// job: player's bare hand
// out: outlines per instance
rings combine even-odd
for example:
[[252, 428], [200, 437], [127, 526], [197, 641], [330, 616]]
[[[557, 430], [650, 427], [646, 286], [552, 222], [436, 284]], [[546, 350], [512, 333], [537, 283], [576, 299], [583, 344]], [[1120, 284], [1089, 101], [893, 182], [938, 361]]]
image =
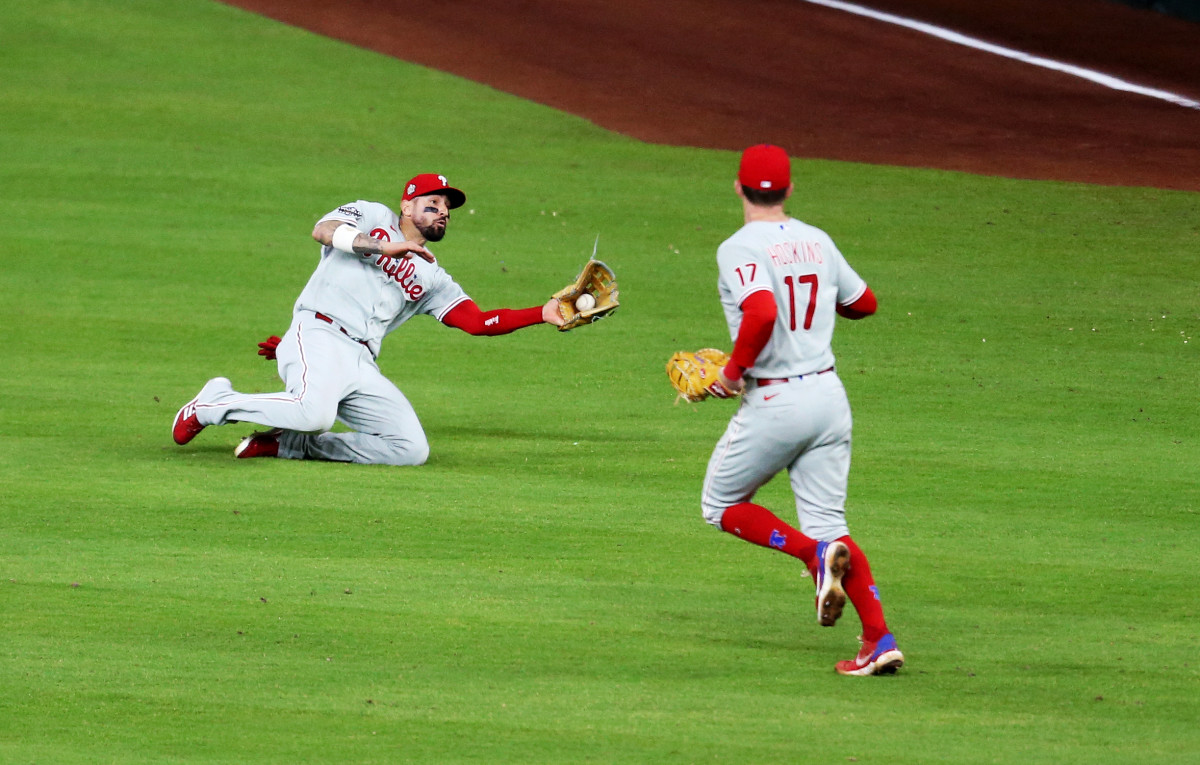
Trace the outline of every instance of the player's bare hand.
[[557, 326], [562, 326], [565, 322], [559, 306], [559, 300], [556, 298], [552, 298], [543, 306], [542, 313], [542, 317], [544, 322]]
[[435, 256], [427, 249], [423, 246], [410, 241], [399, 241], [397, 242], [385, 241], [380, 243], [380, 250], [383, 255], [408, 259], [415, 255], [419, 256], [426, 261], [432, 263], [436, 262]]
[[720, 398], [731, 398], [741, 394], [744, 390], [745, 384], [744, 378], [738, 378], [736, 381], [728, 377], [724, 368], [718, 371], [718, 378], [708, 388], [709, 392], [715, 397]]
[[281, 341], [280, 337], [272, 335], [263, 342], [258, 343], [259, 350], [258, 355], [262, 356], [267, 360], [275, 360], [278, 346]]

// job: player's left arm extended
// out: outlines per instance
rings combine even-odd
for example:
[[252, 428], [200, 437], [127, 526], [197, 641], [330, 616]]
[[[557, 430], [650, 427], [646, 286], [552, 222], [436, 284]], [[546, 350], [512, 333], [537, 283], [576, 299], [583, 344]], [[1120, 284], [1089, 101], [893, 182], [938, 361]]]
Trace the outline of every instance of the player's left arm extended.
[[456, 328], [475, 336], [491, 336], [507, 334], [522, 328], [542, 323], [561, 324], [562, 318], [557, 308], [557, 300], [553, 299], [545, 305], [521, 309], [508, 309], [504, 308], [482, 311], [473, 300], [467, 299], [452, 308], [441, 320], [445, 325]]

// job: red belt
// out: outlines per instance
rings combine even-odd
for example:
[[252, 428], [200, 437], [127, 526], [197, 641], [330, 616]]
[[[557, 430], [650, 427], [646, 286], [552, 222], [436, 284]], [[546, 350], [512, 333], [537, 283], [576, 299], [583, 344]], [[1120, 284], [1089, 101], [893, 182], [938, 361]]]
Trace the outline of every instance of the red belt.
[[314, 312], [315, 317], [320, 320], [336, 327], [344, 334], [353, 340], [370, 349], [369, 344], [365, 341], [355, 338], [349, 334], [345, 328], [338, 324], [331, 318], [319, 312]]
[[[786, 378], [772, 378], [756, 379], [755, 382], [759, 387], [785, 383], [795, 380], [802, 380], [807, 374], [794, 377]], [[835, 368], [833, 366], [813, 374], [824, 374], [834, 371]]]

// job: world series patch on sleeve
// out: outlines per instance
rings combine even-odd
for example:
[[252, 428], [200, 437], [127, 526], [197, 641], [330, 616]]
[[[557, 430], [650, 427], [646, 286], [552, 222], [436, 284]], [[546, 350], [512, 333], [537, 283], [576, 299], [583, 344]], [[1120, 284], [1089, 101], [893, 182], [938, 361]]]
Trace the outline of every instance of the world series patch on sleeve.
[[714, 382], [718, 380], [718, 372], [730, 361], [730, 354], [714, 348], [706, 348], [695, 352], [680, 351], [673, 354], [667, 363], [666, 370], [671, 383], [678, 393], [676, 403], [680, 397], [690, 402], [699, 402], [712, 395], [710, 388]]

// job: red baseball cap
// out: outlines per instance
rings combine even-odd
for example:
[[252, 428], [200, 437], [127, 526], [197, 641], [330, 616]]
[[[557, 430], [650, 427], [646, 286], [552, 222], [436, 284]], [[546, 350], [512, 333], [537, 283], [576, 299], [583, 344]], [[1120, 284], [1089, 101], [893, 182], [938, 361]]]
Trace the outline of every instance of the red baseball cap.
[[760, 144], [748, 148], [742, 153], [738, 176], [739, 183], [743, 186], [757, 190], [769, 191], [786, 189], [790, 184], [790, 160], [785, 150], [777, 146], [768, 144]]
[[450, 186], [446, 176], [434, 173], [424, 173], [416, 176], [407, 183], [403, 196], [403, 200], [410, 200], [417, 197], [435, 194], [443, 194], [447, 196], [449, 209], [461, 207], [466, 201], [466, 195], [460, 190]]

